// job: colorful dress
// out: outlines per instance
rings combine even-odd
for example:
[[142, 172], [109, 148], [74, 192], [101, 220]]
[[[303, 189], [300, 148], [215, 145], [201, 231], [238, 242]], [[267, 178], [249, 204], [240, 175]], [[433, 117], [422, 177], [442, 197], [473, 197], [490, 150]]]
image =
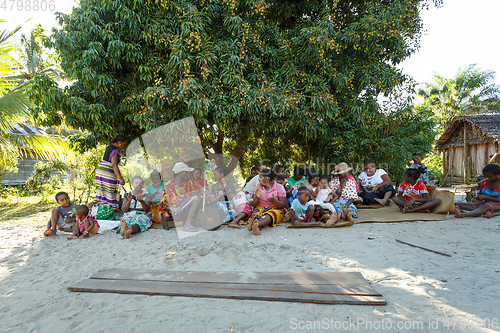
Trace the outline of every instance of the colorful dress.
[[414, 185], [412, 185], [404, 180], [400, 185], [398, 189], [399, 192], [403, 194], [403, 197], [407, 200], [416, 199], [420, 199], [423, 197], [422, 194], [426, 194], [428, 193], [426, 185], [421, 181], [417, 181]]
[[[342, 190], [342, 192], [337, 200], [332, 203], [334, 207], [337, 211], [341, 211], [342, 207], [350, 200], [352, 199], [356, 200], [358, 197], [358, 190], [356, 182], [353, 176], [348, 175], [348, 179]], [[340, 186], [340, 180], [338, 175], [329, 183], [329, 185], [333, 192], [337, 192]], [[357, 218], [356, 211], [357, 213], [357, 208], [352, 202], [348, 208], [352, 210], [354, 214], [353, 215], [354, 218]]]
[[89, 217], [92, 217], [94, 220], [94, 227], [87, 233], [92, 234], [96, 234], [98, 231], [100, 227], [98, 222], [96, 218], [90, 214], [89, 214], [82, 220], [78, 220], [80, 219], [76, 218], [76, 222], [78, 225], [79, 230], [82, 235], [85, 231], [85, 223]]
[[254, 195], [259, 189], [261, 191], [261, 195], [258, 202], [257, 206], [253, 211], [251, 216], [249, 220], [249, 223], [256, 221], [267, 215], [272, 219], [268, 226], [273, 227], [280, 223], [283, 218], [284, 214], [284, 209], [277, 208], [273, 203], [267, 201], [266, 199], [272, 195], [276, 198], [281, 197], [281, 198], [286, 197], [286, 192], [282, 184], [275, 182], [272, 187], [268, 192], [261, 184], [257, 185], [254, 191]]
[[163, 195], [163, 191], [165, 184], [164, 182], [161, 182], [161, 186], [160, 189], [156, 189], [152, 184], [147, 186], [145, 190], [152, 196], [151, 202], [150, 209], [148, 213], [154, 223], [162, 223], [162, 218], [166, 218], [170, 216], [168, 209], [164, 205], [160, 205], [160, 199]]
[[[489, 190], [486, 185], [488, 181], [489, 180], [484, 180], [480, 183], [481, 189], [481, 194], [493, 197], [500, 197], [500, 183], [498, 186], [496, 190], [494, 191]], [[486, 200], [482, 201], [473, 203], [474, 207], [477, 208], [481, 205], [484, 205], [489, 206], [488, 207], [491, 212], [495, 212], [500, 210], [500, 202]]]
[[165, 206], [169, 206], [172, 211], [174, 210], [171, 208], [182, 208], [182, 211], [176, 214], [172, 212], [172, 217], [177, 221], [183, 220], [188, 217], [189, 209], [192, 203], [192, 197], [191, 192], [193, 192], [197, 189], [192, 180], [188, 180], [179, 184], [178, 185], [176, 177], [165, 184], [163, 192], [163, 196], [161, 200], [161, 204]]
[[[140, 228], [139, 232], [143, 232], [150, 228], [152, 224], [152, 220], [148, 214], [143, 211], [142, 205], [137, 199], [131, 199], [129, 206], [129, 211], [124, 214], [122, 218], [126, 223], [128, 227], [135, 224]], [[149, 195], [148, 191], [143, 191], [141, 195], [144, 201]], [[120, 233], [121, 229], [121, 224], [118, 228], [116, 233]], [[128, 196], [127, 192], [124, 196]]]
[[118, 164], [121, 156], [118, 149], [112, 144], [107, 147], [102, 160], [96, 170], [95, 182], [96, 188], [96, 196], [94, 200], [96, 202], [113, 205], [113, 209], [119, 210], [119, 201], [120, 197], [118, 191], [118, 179], [113, 169], [111, 160], [114, 155], [118, 156]]

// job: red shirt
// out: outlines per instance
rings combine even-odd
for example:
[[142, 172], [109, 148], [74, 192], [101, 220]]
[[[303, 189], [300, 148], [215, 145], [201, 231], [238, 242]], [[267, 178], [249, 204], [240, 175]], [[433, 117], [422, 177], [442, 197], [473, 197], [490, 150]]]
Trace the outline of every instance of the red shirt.
[[163, 196], [161, 200], [162, 203], [168, 205], [168, 202], [171, 207], [175, 207], [179, 205], [185, 199], [190, 197], [190, 193], [196, 190], [196, 188], [192, 180], [189, 180], [181, 183], [181, 186], [177, 185], [175, 179], [173, 179], [165, 184], [163, 192]]
[[422, 198], [422, 194], [427, 194], [428, 192], [426, 186], [422, 181], [418, 181], [413, 185], [405, 181], [403, 181], [400, 185], [398, 190], [403, 193], [403, 195], [406, 200], [410, 200], [413, 198], [418, 199]]

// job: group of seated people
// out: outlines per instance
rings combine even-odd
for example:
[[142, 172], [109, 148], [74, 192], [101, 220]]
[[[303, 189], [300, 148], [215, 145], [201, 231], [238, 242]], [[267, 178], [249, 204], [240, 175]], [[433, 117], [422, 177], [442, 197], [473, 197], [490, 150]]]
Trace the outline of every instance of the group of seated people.
[[[376, 204], [383, 206], [388, 205], [390, 200], [400, 207], [403, 213], [420, 212], [429, 212], [441, 202], [438, 198], [429, 199], [428, 171], [419, 158], [421, 154], [414, 154], [414, 163], [405, 172], [404, 179], [399, 186], [397, 195], [389, 175], [382, 169], [377, 169], [375, 161], [365, 162], [365, 170], [355, 179], [349, 172], [353, 169], [345, 163], [340, 163], [335, 166], [331, 179], [327, 176], [319, 176], [314, 170], [294, 167], [293, 176], [286, 178], [285, 167], [281, 165], [267, 166], [261, 163], [254, 167], [244, 187], [240, 189], [238, 184], [230, 180], [230, 171], [225, 167], [218, 167], [213, 171], [214, 184], [209, 187], [206, 180], [202, 176], [202, 170], [190, 167], [182, 162], [176, 163], [173, 168], [174, 178], [166, 182], [162, 182], [160, 173], [155, 169], [151, 174], [152, 184], [143, 189], [143, 179], [137, 175], [131, 179], [132, 190], [125, 194], [121, 208], [123, 215], [117, 231], [125, 238], [130, 238], [134, 234], [145, 231], [154, 223], [158, 223], [165, 219], [171, 218], [187, 232], [197, 232], [199, 227], [198, 218], [206, 205], [214, 205], [221, 211], [221, 223], [228, 222], [228, 227], [240, 229], [246, 227], [257, 236], [264, 227], [273, 227], [284, 220], [296, 225], [314, 226], [319, 225], [332, 226], [341, 220], [345, 220], [347, 225], [352, 224], [357, 215], [360, 197], [364, 205]], [[500, 210], [500, 165], [488, 164], [482, 172], [486, 179], [481, 183], [482, 191], [478, 198], [483, 200], [477, 203], [457, 203], [455, 217], [485, 215], [492, 217]], [[85, 236], [97, 232], [99, 226], [86, 209], [78, 206], [76, 221], [82, 226], [75, 229], [74, 237]], [[67, 212], [73, 207], [67, 194], [59, 195], [55, 200], [62, 205], [54, 210], [46, 232], [52, 232], [61, 222], [62, 211]], [[467, 209], [471, 213], [461, 213]]]

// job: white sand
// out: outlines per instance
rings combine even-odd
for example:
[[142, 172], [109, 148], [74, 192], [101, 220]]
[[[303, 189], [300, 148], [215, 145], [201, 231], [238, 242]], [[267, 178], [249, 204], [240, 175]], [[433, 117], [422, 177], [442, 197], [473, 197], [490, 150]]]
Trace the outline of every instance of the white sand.
[[[283, 226], [263, 230], [258, 238], [245, 229], [239, 230], [224, 228], [179, 240], [175, 230], [168, 231], [152, 229], [129, 240], [123, 240], [112, 231], [83, 240], [67, 241], [65, 236], [42, 238], [43, 227], [37, 229], [24, 226], [3, 227], [0, 232], [0, 332], [195, 332], [312, 332], [317, 330], [304, 328], [316, 321], [325, 328], [345, 327], [339, 331], [349, 331], [349, 320], [371, 322], [356, 327], [358, 331], [409, 332], [454, 331], [443, 326], [447, 322], [456, 324], [455, 331], [479, 332], [492, 330], [478, 328], [460, 329], [468, 319], [471, 326], [487, 319], [497, 324], [500, 317], [500, 270], [499, 259], [500, 217], [456, 219], [450, 216], [445, 221], [435, 222], [363, 224], [337, 229], [287, 229]], [[326, 305], [242, 300], [86, 293], [70, 293], [65, 288], [101, 270], [111, 268], [216, 271], [342, 271], [359, 272], [387, 299], [387, 306]], [[451, 258], [400, 244], [395, 239], [401, 240], [450, 254]], [[429, 321], [438, 320], [438, 330], [429, 327]], [[414, 326], [420, 321], [424, 328]]]

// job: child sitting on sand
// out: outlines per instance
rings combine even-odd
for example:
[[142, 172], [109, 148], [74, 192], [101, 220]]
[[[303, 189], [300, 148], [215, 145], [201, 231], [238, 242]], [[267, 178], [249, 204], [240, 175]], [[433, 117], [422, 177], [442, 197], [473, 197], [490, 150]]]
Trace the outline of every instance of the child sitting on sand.
[[[481, 201], [475, 202], [465, 202], [457, 203], [455, 207], [455, 217], [459, 218], [464, 217], [475, 217], [485, 214], [485, 217], [489, 218], [493, 216], [500, 215], [500, 166], [492, 163], [487, 165], [483, 169], [483, 174], [486, 179], [480, 183], [481, 187], [480, 193], [475, 197]], [[467, 213], [462, 213], [461, 210], [467, 210]]]
[[398, 189], [399, 192], [397, 197], [393, 197], [392, 200], [395, 204], [401, 208], [403, 213], [419, 212], [424, 213], [430, 213], [430, 209], [440, 204], [441, 200], [436, 198], [431, 200], [428, 199], [428, 193], [426, 185], [421, 181], [418, 180], [421, 174], [418, 169], [409, 168], [405, 171], [404, 180], [400, 185]]
[[314, 205], [308, 202], [310, 197], [309, 190], [305, 187], [298, 188], [297, 198], [292, 202], [291, 207], [291, 211], [293, 211], [293, 217], [292, 224], [297, 225], [306, 225], [308, 226], [321, 225], [320, 221], [316, 223], [313, 217], [314, 213]]
[[318, 186], [311, 191], [311, 197], [316, 197], [308, 202], [314, 206], [314, 218], [318, 221], [327, 221], [325, 226], [330, 226], [338, 222], [341, 216], [341, 211], [337, 211], [331, 202], [338, 200], [338, 195], [331, 190], [328, 184], [329, 180], [327, 176], [320, 176]]
[[80, 205], [75, 209], [75, 213], [76, 223], [73, 229], [73, 236], [67, 238], [68, 240], [75, 239], [79, 238], [80, 236], [83, 238], [88, 238], [90, 234], [96, 234], [100, 227], [97, 221], [94, 217], [89, 214], [89, 208], [84, 205]]
[[63, 231], [72, 232], [75, 220], [74, 211], [78, 206], [70, 201], [69, 195], [65, 192], [60, 192], [55, 195], [56, 202], [61, 205], [52, 210], [51, 217], [47, 225], [47, 229], [44, 233], [44, 236], [52, 236], [56, 235], [58, 231], [57, 227]]

